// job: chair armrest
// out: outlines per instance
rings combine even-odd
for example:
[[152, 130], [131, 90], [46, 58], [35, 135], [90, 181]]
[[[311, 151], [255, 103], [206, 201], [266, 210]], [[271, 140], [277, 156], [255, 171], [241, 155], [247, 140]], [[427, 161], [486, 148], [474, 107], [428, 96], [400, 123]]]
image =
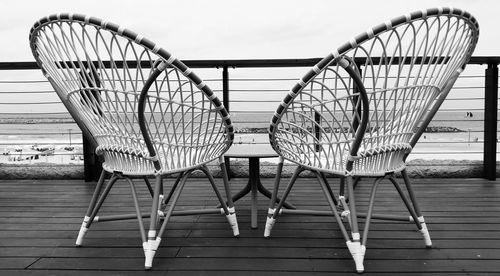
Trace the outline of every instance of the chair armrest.
[[138, 109], [138, 120], [140, 129], [144, 139], [144, 141], [149, 152], [150, 157], [154, 164], [156, 170], [161, 170], [161, 165], [158, 158], [151, 138], [149, 134], [149, 130], [146, 124], [145, 119], [145, 112], [146, 98], [149, 90], [151, 86], [156, 80], [159, 75], [163, 72], [168, 65], [162, 61], [153, 71], [149, 78], [147, 80], [142, 90], [139, 98]]
[[[339, 60], [338, 64], [344, 68], [349, 75], [353, 80], [359, 90], [362, 106], [362, 115], [360, 123], [356, 130], [355, 137], [350, 152], [351, 157], [357, 156], [363, 138], [365, 134], [368, 123], [369, 117], [369, 105], [367, 93], [364, 85], [358, 72], [354, 70], [352, 66], [354, 62], [344, 57]], [[353, 167], [354, 160], [350, 157], [346, 165], [346, 170], [351, 171]]]

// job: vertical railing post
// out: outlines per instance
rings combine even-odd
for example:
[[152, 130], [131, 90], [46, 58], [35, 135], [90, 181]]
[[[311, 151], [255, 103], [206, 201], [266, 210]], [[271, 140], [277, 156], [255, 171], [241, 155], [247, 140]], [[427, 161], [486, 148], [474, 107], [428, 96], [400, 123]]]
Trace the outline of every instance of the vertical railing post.
[[[223, 104], [227, 111], [230, 112], [229, 97], [229, 81], [228, 66], [223, 66], [222, 75], [222, 98]], [[232, 174], [230, 168], [230, 158], [226, 157], [225, 156], [225, 161], [226, 169], [228, 176], [228, 178], [231, 178]]]
[[96, 155], [95, 150], [95, 144], [88, 140], [86, 136], [83, 133], [82, 135], [84, 163], [84, 181], [86, 182], [97, 181], [101, 173], [102, 169], [102, 163], [98, 156]]
[[222, 77], [222, 91], [223, 95], [222, 96], [223, 104], [228, 111], [229, 111], [229, 83], [228, 66], [223, 66]]
[[496, 180], [496, 163], [497, 141], [497, 130], [498, 86], [498, 63], [488, 63], [488, 67], [485, 71], [485, 93], [484, 116], [484, 137], [483, 166], [483, 177], [489, 180]]

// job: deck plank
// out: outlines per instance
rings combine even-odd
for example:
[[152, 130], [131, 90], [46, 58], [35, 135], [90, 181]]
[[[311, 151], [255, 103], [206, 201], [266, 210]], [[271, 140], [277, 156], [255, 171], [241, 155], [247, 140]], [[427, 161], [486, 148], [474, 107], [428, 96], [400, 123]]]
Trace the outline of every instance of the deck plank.
[[[74, 242], [95, 183], [85, 183], [80, 180], [0, 180], [0, 274], [33, 275], [85, 275], [97, 273], [115, 275], [252, 275], [268, 274], [277, 275], [324, 275], [334, 273], [342, 275], [354, 275], [354, 266], [336, 223], [330, 217], [284, 215], [279, 218], [269, 240], [262, 237], [268, 200], [259, 196], [258, 230], [250, 229], [250, 202], [248, 196], [237, 202], [238, 219], [241, 231], [241, 238], [233, 238], [224, 217], [219, 215], [174, 217], [165, 234], [152, 271], [142, 271], [143, 260], [137, 221], [121, 221], [95, 224], [89, 232], [82, 248], [74, 248]], [[489, 181], [481, 179], [413, 179], [414, 188], [427, 221], [435, 247], [431, 249], [424, 249], [420, 235], [412, 224], [374, 220], [370, 231], [365, 262], [366, 275], [443, 275], [491, 275], [500, 274], [500, 181]], [[290, 196], [290, 201], [300, 208], [329, 209], [314, 179], [300, 178]], [[181, 197], [181, 208], [215, 206], [216, 199], [203, 179], [191, 179], [186, 186], [186, 191]], [[128, 185], [117, 184], [102, 211], [111, 213], [134, 212], [130, 199]], [[376, 212], [405, 214], [402, 203], [389, 183], [380, 186]], [[370, 182], [362, 181], [356, 191], [360, 211], [366, 209]], [[143, 211], [148, 212], [149, 196], [145, 187], [137, 180]], [[246, 184], [246, 179], [232, 179], [233, 192], [238, 190]], [[274, 180], [265, 178], [263, 184], [270, 188]], [[336, 188], [338, 179], [330, 179], [331, 184]], [[282, 179], [282, 189], [288, 180]], [[221, 185], [220, 179], [216, 179], [217, 185]], [[172, 181], [166, 180], [167, 188]]]

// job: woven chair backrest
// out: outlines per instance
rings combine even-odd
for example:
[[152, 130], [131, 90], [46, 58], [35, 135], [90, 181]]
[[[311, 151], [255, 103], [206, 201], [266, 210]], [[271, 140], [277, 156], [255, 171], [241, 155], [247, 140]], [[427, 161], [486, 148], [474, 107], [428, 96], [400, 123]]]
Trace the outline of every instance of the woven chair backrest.
[[[230, 145], [233, 138], [232, 126], [227, 112], [213, 92], [186, 66], [166, 51], [140, 35], [111, 23], [96, 18], [74, 14], [60, 14], [43, 18], [35, 24], [30, 33], [30, 41], [33, 54], [45, 75], [49, 78], [59, 96], [68, 108], [73, 117], [78, 118], [94, 138], [98, 146], [98, 152], [116, 152], [132, 154], [139, 157], [158, 156], [162, 158], [163, 170], [176, 170], [217, 157], [224, 153]], [[155, 152], [148, 152], [138, 122], [138, 102], [141, 90], [155, 68], [163, 62], [169, 64], [164, 73], [155, 80], [148, 93], [145, 106], [145, 117], [150, 137], [154, 145]]]
[[[340, 172], [344, 171], [348, 160], [361, 156], [373, 155], [383, 152], [400, 152], [399, 160], [412, 148], [411, 140], [419, 129], [427, 127], [423, 124], [427, 116], [433, 115], [431, 111], [441, 100], [440, 96], [448, 90], [469, 59], [477, 42], [479, 29], [476, 20], [469, 14], [461, 10], [444, 8], [422, 11], [399, 17], [375, 27], [351, 40], [323, 59], [306, 74], [293, 88], [281, 104], [272, 120], [270, 128], [270, 141], [276, 151], [286, 158], [300, 164], [316, 168], [323, 168]], [[337, 62], [343, 58], [348, 59], [360, 77], [367, 93], [368, 109], [362, 106], [360, 91], [351, 77]], [[368, 119], [366, 129], [361, 137], [359, 151], [352, 153], [352, 147], [364, 113], [368, 111]]]

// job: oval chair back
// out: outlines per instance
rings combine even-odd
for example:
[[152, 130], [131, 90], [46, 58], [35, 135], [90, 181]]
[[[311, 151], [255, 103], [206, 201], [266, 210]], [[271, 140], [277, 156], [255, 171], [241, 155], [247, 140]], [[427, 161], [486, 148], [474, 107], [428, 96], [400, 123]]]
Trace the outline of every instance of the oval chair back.
[[[163, 173], [171, 173], [191, 168], [218, 158], [229, 148], [233, 139], [233, 131], [227, 111], [213, 92], [204, 82], [183, 63], [149, 40], [129, 30], [112, 23], [95, 18], [76, 14], [60, 14], [43, 18], [32, 27], [30, 34], [30, 44], [34, 57], [45, 75], [49, 79], [62, 101], [82, 128], [97, 143], [97, 152], [104, 156], [104, 169], [110, 172], [118, 171], [131, 175], [149, 175], [159, 171]], [[149, 91], [145, 91], [146, 96], [139, 102], [141, 92], [154, 70], [161, 66], [163, 70], [161, 75], [151, 80]], [[143, 106], [142, 113], [138, 113], [139, 106]], [[151, 143], [148, 151], [147, 140]], [[158, 161], [155, 168], [154, 160]]]
[[375, 27], [351, 40], [320, 61], [295, 85], [276, 111], [270, 127], [270, 141], [274, 149], [286, 159], [309, 168], [344, 175], [348, 172], [357, 175], [375, 176], [403, 170], [405, 157], [411, 150], [469, 59], [477, 43], [479, 30], [477, 22], [469, 13], [456, 9], [443, 8], [417, 12], [397, 18]]

